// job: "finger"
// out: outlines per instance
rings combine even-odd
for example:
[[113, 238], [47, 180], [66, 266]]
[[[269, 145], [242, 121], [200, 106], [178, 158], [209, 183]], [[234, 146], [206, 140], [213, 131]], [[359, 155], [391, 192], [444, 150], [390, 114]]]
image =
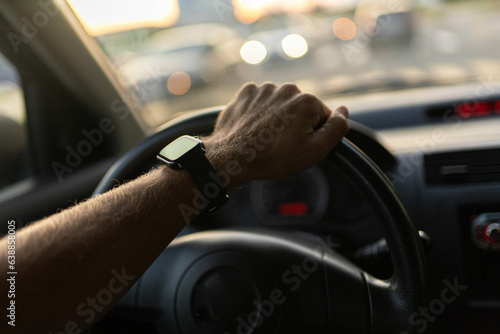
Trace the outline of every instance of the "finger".
[[232, 127], [235, 122], [235, 117], [233, 114], [234, 106], [235, 105], [231, 104], [221, 111], [217, 118], [215, 128], [214, 130], [217, 131], [224, 127]]
[[349, 118], [349, 113], [348, 108], [342, 105], [336, 106], [334, 110], [340, 113], [347, 119]]
[[239, 90], [235, 95], [233, 99], [220, 114], [216, 123], [216, 130], [224, 126], [231, 126], [239, 119], [239, 115], [248, 108], [258, 90], [257, 85], [253, 82], [248, 82], [241, 86]]
[[235, 102], [236, 108], [236, 114], [240, 116], [245, 113], [250, 109], [258, 94], [260, 90], [258, 86], [253, 82], [249, 82], [242, 87], [237, 95], [237, 98]]
[[277, 87], [274, 83], [270, 82], [264, 82], [263, 84], [258, 87], [258, 91], [257, 96], [265, 96], [274, 93]]
[[258, 89], [257, 85], [253, 82], [248, 82], [243, 85], [242, 86], [236, 95], [237, 97], [237, 99], [242, 98], [253, 97], [256, 93]]
[[252, 102], [249, 107], [251, 109], [255, 108], [256, 106], [260, 106], [265, 103], [266, 103], [269, 98], [274, 94], [277, 87], [276, 85], [270, 82], [266, 82], [259, 86], [255, 96]]
[[320, 114], [324, 112], [322, 107], [323, 103], [314, 95], [309, 93], [301, 93], [294, 96], [291, 102], [294, 106], [300, 110], [305, 112], [305, 113], [310, 115], [318, 113]]
[[279, 88], [276, 94], [276, 97], [282, 101], [284, 101], [292, 98], [301, 93], [300, 89], [294, 84], [292, 83], [286, 83]]
[[331, 111], [314, 95], [309, 93], [300, 93], [292, 99], [293, 108], [302, 119], [309, 127], [308, 135], [312, 135], [320, 126], [324, 124], [330, 115]]
[[346, 135], [349, 130], [349, 126], [347, 122], [347, 119], [349, 115], [348, 110], [345, 106], [338, 106], [333, 110], [328, 118], [324, 124], [318, 129], [317, 129], [312, 137], [312, 144], [316, 147], [328, 152], [336, 145], [340, 142], [342, 138]]

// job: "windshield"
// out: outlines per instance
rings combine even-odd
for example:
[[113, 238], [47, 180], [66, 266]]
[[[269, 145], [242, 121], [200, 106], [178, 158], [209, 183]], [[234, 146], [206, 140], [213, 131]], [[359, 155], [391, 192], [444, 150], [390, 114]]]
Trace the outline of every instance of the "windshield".
[[167, 0], [68, 0], [87, 31], [95, 37], [112, 63], [123, 83], [131, 89], [144, 106], [143, 118], [148, 125], [155, 126], [187, 111], [225, 104], [230, 100], [240, 85], [248, 81], [259, 83], [270, 81], [277, 83], [294, 82], [303, 90], [317, 94], [321, 98], [372, 91], [381, 91], [428, 85], [457, 84], [472, 81], [500, 81], [500, 59], [497, 52], [500, 39], [500, 5], [499, 1], [417, 0]]

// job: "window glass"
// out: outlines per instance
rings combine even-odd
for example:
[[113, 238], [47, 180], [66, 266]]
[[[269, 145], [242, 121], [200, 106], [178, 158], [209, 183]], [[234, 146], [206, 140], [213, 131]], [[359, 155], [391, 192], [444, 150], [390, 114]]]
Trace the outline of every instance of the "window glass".
[[24, 98], [19, 76], [15, 68], [4, 56], [0, 54], [0, 189], [4, 188], [17, 182], [27, 177], [26, 148], [27, 143], [26, 116]]
[[272, 81], [276, 83], [295, 82], [301, 89], [315, 94], [324, 99], [341, 96], [428, 86], [473, 83], [490, 85], [500, 79], [500, 60], [498, 54], [500, 11], [499, 0], [490, 0], [68, 0], [87, 31], [99, 42], [126, 86], [137, 95], [144, 105], [142, 118], [153, 127], [184, 112], [227, 103], [241, 84], [251, 80], [257, 82]]

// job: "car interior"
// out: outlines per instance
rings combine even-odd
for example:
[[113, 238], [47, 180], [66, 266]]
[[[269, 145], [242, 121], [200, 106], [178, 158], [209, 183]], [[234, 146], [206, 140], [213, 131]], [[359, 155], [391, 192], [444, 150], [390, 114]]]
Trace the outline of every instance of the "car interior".
[[350, 132], [324, 161], [284, 181], [255, 180], [230, 191], [228, 203], [214, 214], [200, 216], [191, 222], [120, 301], [85, 333], [496, 333], [500, 331], [500, 69], [499, 46], [500, 4], [492, 0], [344, 0], [247, 1], [243, 0], [86, 0], [0, 1], [0, 190], [1, 236], [8, 234], [7, 222], [15, 219], [18, 229], [142, 175], [159, 164], [155, 154], [180, 135], [210, 135], [219, 113], [244, 82], [295, 83], [302, 90], [319, 96], [330, 108], [343, 104], [350, 109]]

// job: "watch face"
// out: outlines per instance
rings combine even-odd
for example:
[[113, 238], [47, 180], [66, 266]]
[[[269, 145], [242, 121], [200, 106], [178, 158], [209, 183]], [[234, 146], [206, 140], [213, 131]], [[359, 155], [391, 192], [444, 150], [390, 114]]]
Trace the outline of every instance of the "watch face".
[[182, 136], [177, 139], [171, 143], [161, 150], [159, 155], [163, 156], [165, 158], [170, 161], [175, 161], [188, 152], [192, 149], [201, 144], [201, 141], [193, 137], [189, 136]]

